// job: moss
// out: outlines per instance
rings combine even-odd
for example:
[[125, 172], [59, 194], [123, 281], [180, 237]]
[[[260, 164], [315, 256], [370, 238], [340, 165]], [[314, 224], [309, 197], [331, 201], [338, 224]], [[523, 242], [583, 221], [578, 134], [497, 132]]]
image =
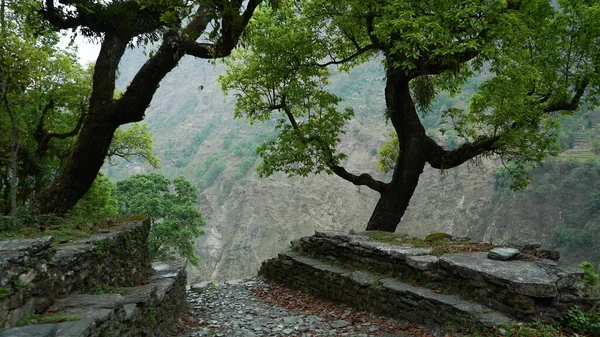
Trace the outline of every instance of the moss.
[[11, 293], [11, 289], [9, 288], [4, 287], [0, 287], [0, 300], [9, 297]]
[[446, 233], [441, 232], [437, 233], [433, 233], [426, 236], [425, 241], [432, 241], [447, 240], [452, 239], [452, 235]]
[[108, 240], [102, 240], [104, 241], [100, 241], [95, 244], [94, 249], [97, 256], [103, 256], [104, 252], [108, 251], [108, 250], [114, 246], [113, 242]]
[[80, 320], [81, 318], [73, 316], [56, 315], [52, 315], [46, 316], [35, 314], [30, 314], [21, 319], [17, 324], [17, 326], [21, 326], [33, 324], [50, 324], [62, 322], [75, 321]]
[[148, 322], [151, 328], [154, 328], [156, 325], [156, 311], [154, 307], [150, 306], [146, 309], [146, 311]]
[[365, 233], [367, 234], [366, 235], [373, 240], [380, 242], [389, 243], [396, 243], [399, 241], [409, 236], [407, 234], [399, 233], [394, 233], [379, 231], [369, 231]]
[[53, 245], [56, 246], [63, 244], [65, 244], [77, 239], [86, 238], [96, 233], [97, 233], [98, 227], [94, 226], [85, 226], [69, 222], [65, 222], [60, 224], [46, 227], [42, 232], [38, 226], [26, 227], [22, 227], [16, 230], [3, 231], [0, 234], [0, 239], [7, 240], [22, 238], [35, 238], [39, 237], [52, 236], [54, 239]]

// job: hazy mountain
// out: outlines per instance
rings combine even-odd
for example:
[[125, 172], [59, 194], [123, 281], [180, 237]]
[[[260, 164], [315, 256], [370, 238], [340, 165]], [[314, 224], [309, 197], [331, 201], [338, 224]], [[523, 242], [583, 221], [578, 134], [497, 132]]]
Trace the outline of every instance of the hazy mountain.
[[[338, 177], [321, 175], [289, 178], [282, 174], [266, 179], [258, 179], [254, 171], [259, 160], [254, 150], [258, 144], [274, 135], [272, 123], [250, 126], [246, 120], [233, 120], [233, 97], [224, 97], [216, 81], [224, 66], [188, 57], [164, 79], [146, 115], [146, 120], [154, 134], [155, 153], [162, 159], [161, 172], [169, 176], [183, 175], [200, 188], [199, 206], [207, 222], [206, 234], [198, 239], [197, 253], [200, 257], [200, 267], [190, 270], [189, 281], [214, 279], [221, 280], [239, 278], [253, 274], [261, 262], [285, 248], [292, 239], [311, 234], [316, 230], [363, 230], [379, 195], [366, 188], [358, 188]], [[548, 246], [561, 245], [568, 258], [596, 260], [592, 247], [600, 241], [596, 237], [600, 204], [600, 167], [597, 156], [591, 152], [592, 142], [599, 135], [593, 127], [600, 121], [600, 113], [588, 112], [566, 119], [561, 142], [573, 148], [535, 172], [536, 181], [528, 190], [512, 193], [496, 162], [485, 160], [442, 172], [428, 168], [423, 175], [414, 197], [398, 231], [420, 236], [433, 232], [442, 232], [496, 242], [538, 242]], [[346, 169], [356, 173], [367, 172], [386, 179], [376, 171], [377, 151], [391, 130], [384, 117], [383, 72], [377, 60], [356, 68], [351, 74], [334, 74], [331, 88], [356, 110], [356, 117], [347, 127], [340, 149], [348, 155]], [[451, 106], [466, 106], [468, 94], [474, 92], [476, 80], [465, 86], [465, 94], [453, 100], [445, 94], [440, 95], [432, 113], [424, 116], [424, 123], [432, 133], [451, 146], [456, 137], [451, 132], [442, 137], [436, 130], [441, 120], [440, 111]], [[140, 51], [129, 51], [121, 63], [119, 86], [123, 89], [144, 59]], [[151, 171], [148, 167], [121, 162], [118, 166], [104, 169], [112, 178], [121, 179], [133, 174]], [[598, 209], [594, 208], [594, 197], [598, 197]]]

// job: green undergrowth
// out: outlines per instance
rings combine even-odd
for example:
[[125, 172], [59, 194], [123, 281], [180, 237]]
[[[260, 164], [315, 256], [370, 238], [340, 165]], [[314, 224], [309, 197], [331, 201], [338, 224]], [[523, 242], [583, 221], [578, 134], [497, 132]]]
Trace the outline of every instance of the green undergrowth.
[[116, 218], [114, 221], [110, 220], [94, 224], [84, 224], [78, 223], [70, 219], [58, 218], [54, 218], [47, 221], [38, 222], [35, 224], [22, 225], [16, 228], [0, 229], [0, 240], [10, 240], [28, 238], [36, 238], [50, 236], [54, 238], [53, 246], [57, 246], [63, 244], [67, 244], [75, 240], [89, 237], [98, 233], [99, 229], [113, 227], [123, 222], [139, 221], [147, 219], [146, 214], [135, 214]]
[[116, 294], [127, 295], [131, 293], [131, 291], [127, 290], [121, 288], [108, 285], [103, 285], [101, 286], [93, 289], [92, 294], [95, 295]]
[[49, 315], [47, 316], [35, 314], [30, 314], [21, 319], [17, 324], [17, 326], [22, 326], [34, 324], [51, 324], [56, 323], [73, 321], [77, 321], [81, 319], [80, 317], [71, 316], [57, 315]]
[[417, 238], [411, 237], [406, 234], [375, 231], [370, 231], [365, 234], [374, 241], [396, 245], [411, 245], [417, 248], [431, 248], [432, 250], [431, 255], [439, 257], [446, 254], [466, 252], [486, 252], [496, 247], [496, 245], [490, 243], [459, 241], [453, 240], [451, 235], [444, 233], [434, 233], [429, 235], [425, 238]]
[[54, 239], [53, 245], [65, 244], [78, 239], [85, 238], [97, 233], [99, 227], [94, 225], [77, 225], [69, 223], [62, 223], [64, 224], [51, 225], [44, 227], [23, 227], [13, 230], [8, 230], [0, 232], [0, 240], [9, 240], [27, 238], [35, 238], [48, 236], [52, 236]]
[[452, 332], [452, 331], [463, 330], [453, 326], [447, 326], [447, 330], [451, 332], [445, 335], [448, 337], [543, 337], [570, 337], [574, 336], [585, 337], [591, 337], [600, 336], [600, 313], [596, 311], [584, 311], [577, 308], [573, 308], [566, 313], [562, 320], [552, 324], [542, 322], [510, 324], [493, 329], [484, 331], [472, 331], [465, 333]]

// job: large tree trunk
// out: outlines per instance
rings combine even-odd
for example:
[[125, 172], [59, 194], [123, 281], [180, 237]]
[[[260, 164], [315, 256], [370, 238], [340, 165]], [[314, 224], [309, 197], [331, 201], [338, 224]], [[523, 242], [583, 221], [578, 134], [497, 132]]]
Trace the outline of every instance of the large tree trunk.
[[51, 184], [38, 195], [36, 199], [36, 212], [39, 214], [52, 214], [63, 215], [67, 212], [75, 205], [77, 201], [83, 197], [95, 179], [103, 163], [115, 130], [120, 125], [102, 120], [98, 118], [88, 118], [84, 124], [70, 156], [65, 166]]
[[129, 40], [116, 34], [106, 33], [95, 67], [92, 94], [89, 105], [88, 115], [83, 124], [66, 164], [50, 185], [40, 192], [34, 201], [34, 212], [38, 214], [54, 214], [62, 216], [74, 206], [78, 200], [82, 198], [91, 186], [103, 164], [115, 131], [120, 125], [116, 108], [112, 101], [115, 88], [116, 70]]
[[426, 162], [425, 146], [426, 134], [415, 109], [409, 90], [409, 78], [401, 71], [388, 69], [387, 73], [385, 94], [388, 115], [398, 135], [400, 152], [394, 170], [393, 178], [383, 191], [368, 223], [367, 230], [374, 230], [391, 232], [395, 231], [408, 206]]

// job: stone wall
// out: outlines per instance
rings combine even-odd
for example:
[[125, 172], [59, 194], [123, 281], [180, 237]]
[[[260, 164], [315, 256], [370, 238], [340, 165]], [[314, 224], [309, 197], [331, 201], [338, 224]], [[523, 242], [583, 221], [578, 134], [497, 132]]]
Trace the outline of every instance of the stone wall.
[[[0, 336], [161, 336], [166, 328], [171, 327], [185, 308], [185, 263], [150, 263], [147, 241], [151, 223], [146, 216], [145, 220], [120, 223], [116, 226], [101, 230], [98, 234], [57, 247], [52, 246], [53, 239], [49, 237], [34, 239], [0, 241], [0, 326], [13, 327], [31, 322], [38, 323], [38, 317], [44, 317], [44, 322], [52, 321], [52, 317], [56, 317], [56, 324], [38, 324], [17, 328], [0, 330]], [[74, 322], [60, 322], [67, 316]]]
[[581, 281], [583, 272], [577, 268], [559, 266], [555, 262], [541, 259], [502, 261], [489, 259], [486, 252], [459, 253], [443, 255], [439, 258], [432, 255], [432, 248], [416, 248], [410, 245], [377, 242], [364, 235], [351, 235], [340, 233], [319, 233], [292, 242], [293, 252], [282, 253], [279, 257], [263, 263], [260, 272], [268, 278], [319, 296], [352, 304], [361, 308], [427, 323], [439, 320], [461, 322], [468, 321], [481, 327], [491, 322], [501, 322], [509, 317], [523, 321], [543, 320], [551, 321], [561, 317], [564, 312], [575, 305], [586, 307], [598, 302], [585, 295]]

